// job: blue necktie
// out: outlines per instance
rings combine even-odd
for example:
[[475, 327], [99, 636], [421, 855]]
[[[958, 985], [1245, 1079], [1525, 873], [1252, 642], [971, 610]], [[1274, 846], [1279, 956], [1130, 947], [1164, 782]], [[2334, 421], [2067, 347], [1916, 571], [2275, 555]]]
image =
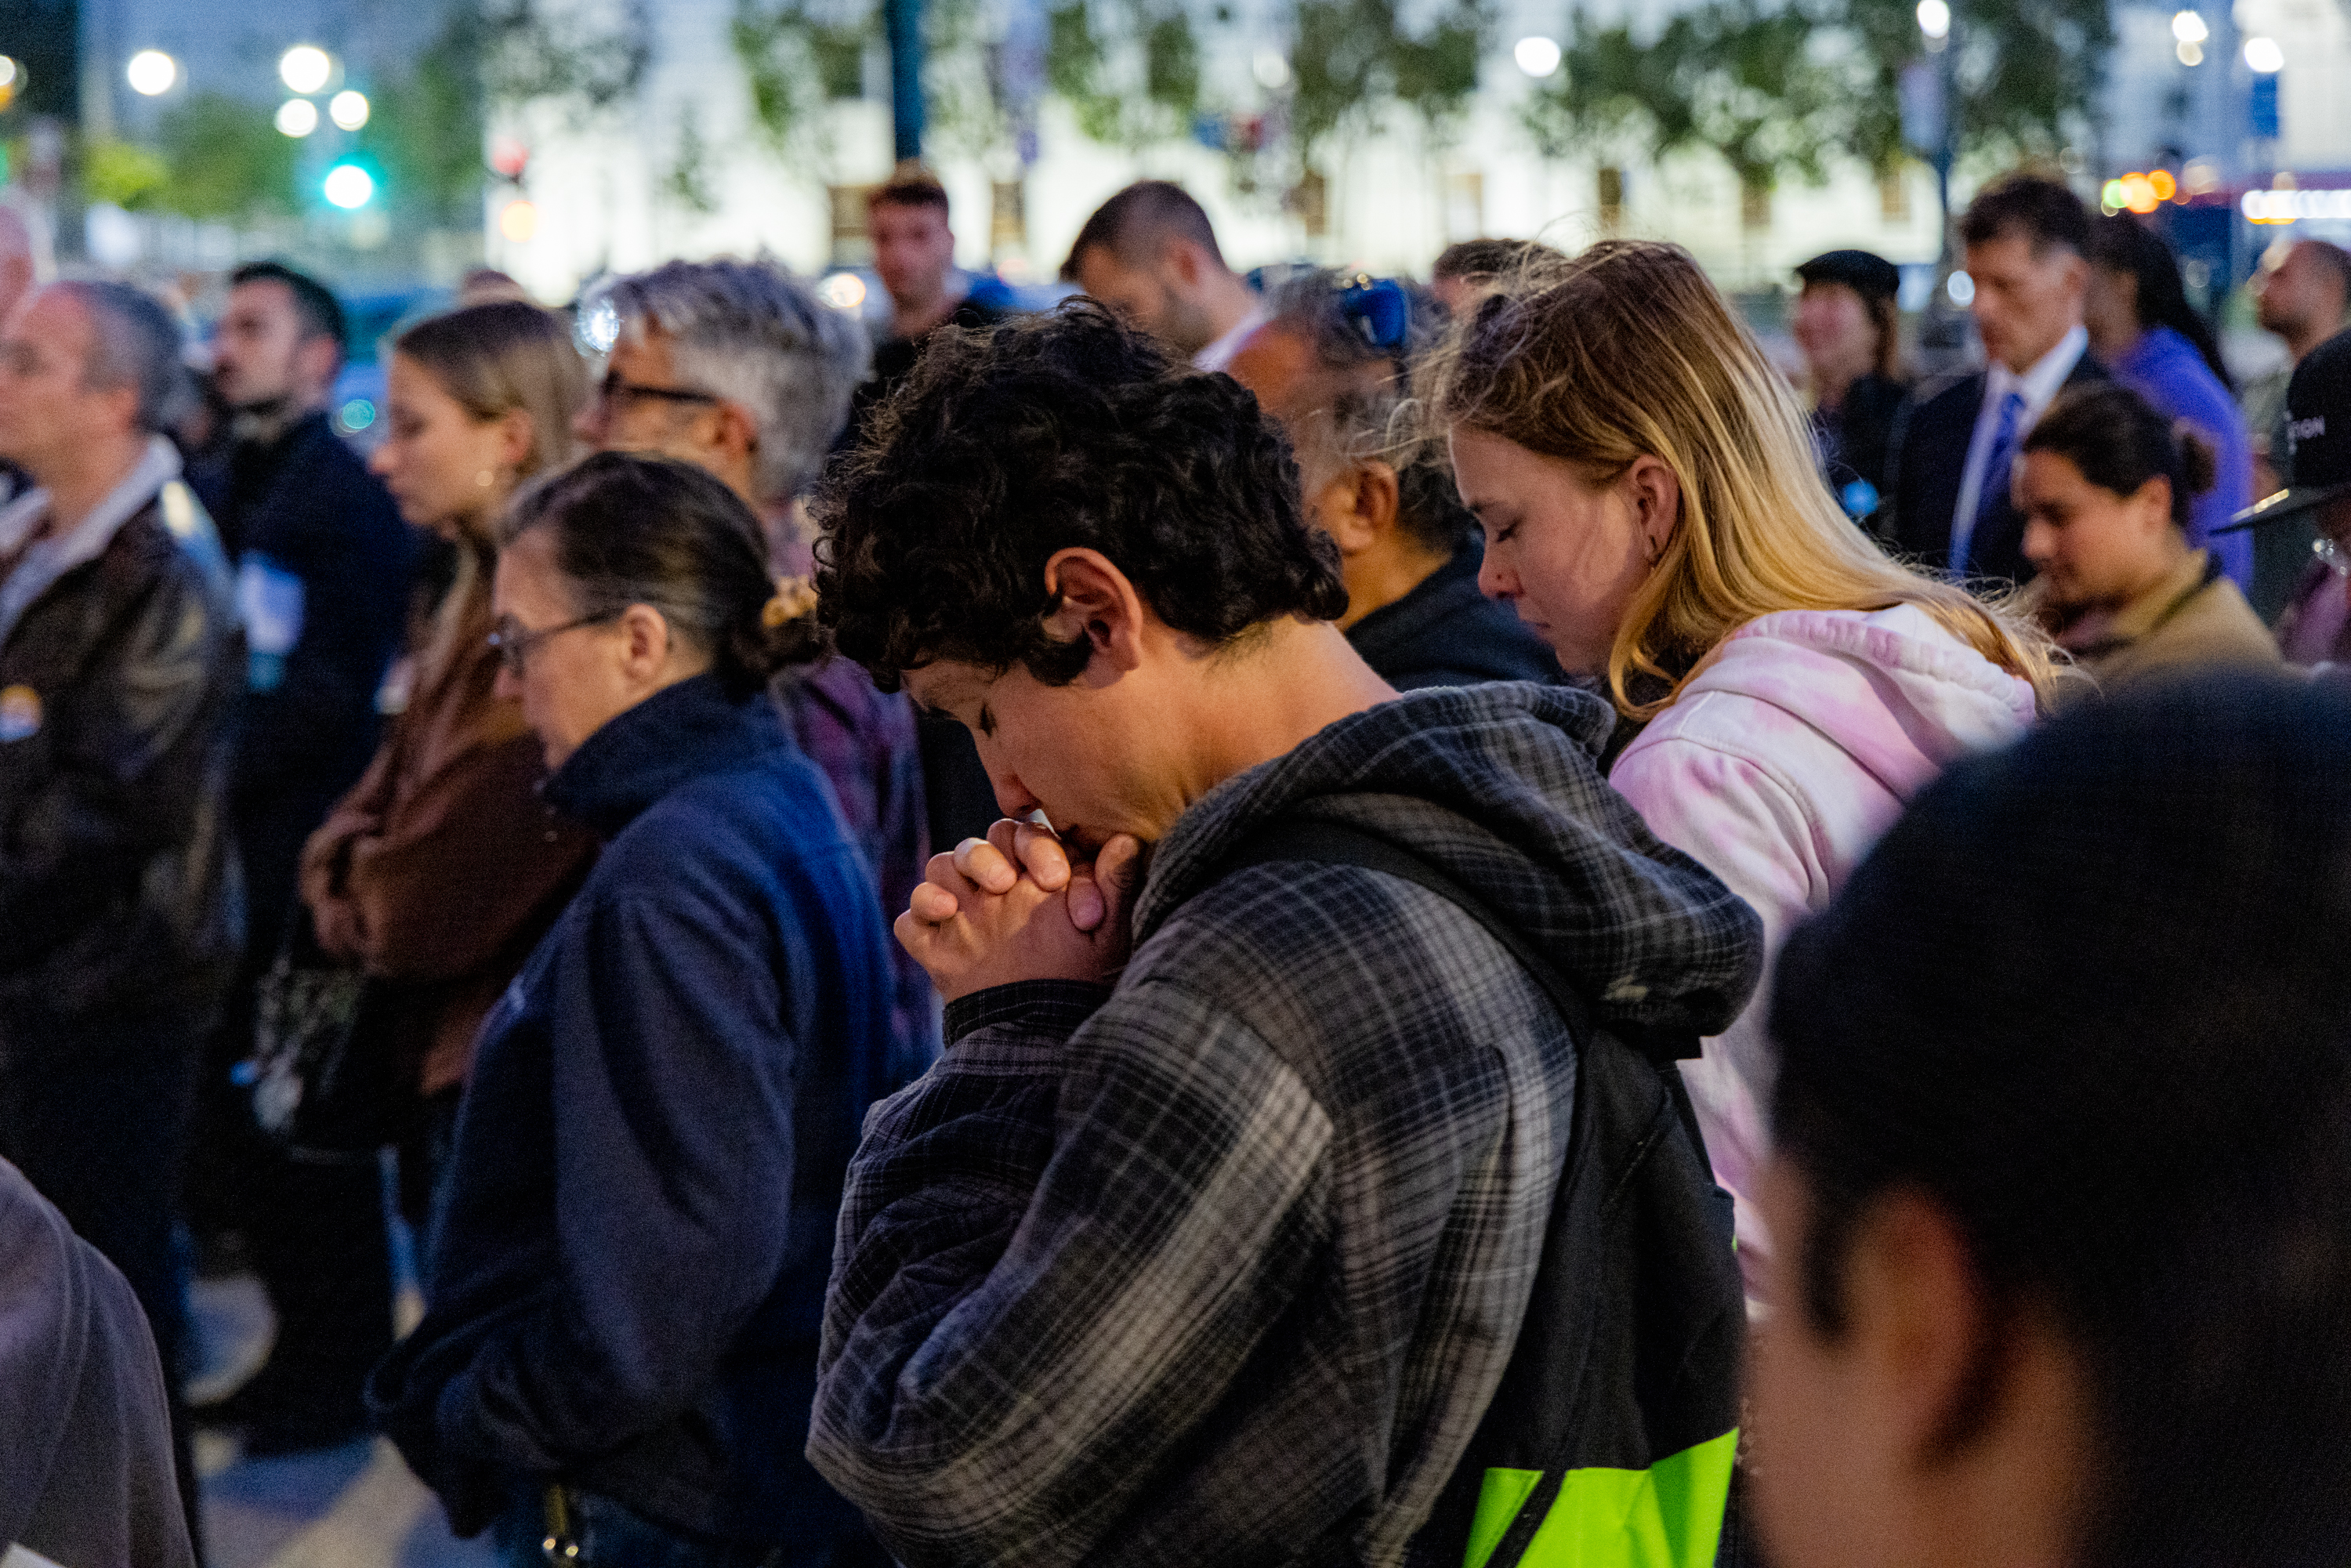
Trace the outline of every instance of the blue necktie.
[[1995, 506], [2008, 496], [2009, 479], [2026, 402], [2022, 392], [2011, 390], [2004, 396], [1969, 529], [1954, 538], [1950, 563], [1952, 571], [1965, 573], [1975, 534]]

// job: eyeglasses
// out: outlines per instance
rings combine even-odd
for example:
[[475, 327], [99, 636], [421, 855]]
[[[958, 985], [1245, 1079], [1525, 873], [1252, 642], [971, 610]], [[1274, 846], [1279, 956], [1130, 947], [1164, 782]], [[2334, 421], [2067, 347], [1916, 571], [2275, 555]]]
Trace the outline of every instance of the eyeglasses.
[[628, 382], [614, 374], [608, 373], [598, 386], [597, 396], [601, 402], [611, 402], [625, 400], [648, 400], [691, 405], [712, 405], [723, 401], [716, 395], [688, 389], [653, 386]]
[[1340, 313], [1368, 347], [1391, 354], [1400, 352], [1405, 345], [1410, 325], [1410, 299], [1403, 287], [1395, 280], [1360, 274], [1335, 286]]
[[510, 618], [501, 618], [486, 639], [488, 644], [499, 656], [506, 670], [517, 676], [523, 674], [529, 652], [541, 643], [563, 632], [611, 621], [616, 614], [609, 612], [584, 616], [555, 626], [534, 630], [524, 629]]

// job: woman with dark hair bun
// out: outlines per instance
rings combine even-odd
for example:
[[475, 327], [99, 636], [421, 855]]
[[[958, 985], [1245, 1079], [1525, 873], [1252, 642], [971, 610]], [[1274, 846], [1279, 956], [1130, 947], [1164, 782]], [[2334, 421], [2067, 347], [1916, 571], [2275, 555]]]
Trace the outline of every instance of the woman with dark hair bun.
[[2191, 505], [2212, 486], [2215, 462], [2211, 446], [2184, 422], [2178, 430], [2147, 401], [2126, 386], [2107, 382], [2063, 393], [2026, 436], [2013, 482], [2017, 507], [2028, 518], [2022, 550], [2039, 570], [2023, 599], [2055, 638], [2105, 690], [2192, 666], [2217, 664], [2274, 666], [2280, 658], [2269, 633], [2210, 551], [2190, 544]]
[[2131, 217], [2116, 214], [2096, 219], [2092, 236], [2090, 285], [2084, 304], [2091, 350], [2115, 379], [2139, 393], [2167, 420], [2189, 422], [2216, 459], [2212, 480], [2188, 510], [2186, 538], [2194, 547], [2209, 549], [2241, 590], [2251, 584], [2253, 551], [2251, 535], [2217, 533], [2252, 499], [2252, 449], [2213, 328], [2186, 298], [2178, 259], [2163, 238]]
[[815, 652], [816, 622], [768, 577], [758, 520], [726, 485], [698, 468], [662, 459], [601, 454], [519, 497], [502, 522], [494, 597], [501, 678], [545, 748], [548, 804], [607, 840], [594, 872], [485, 1024], [434, 1231], [427, 1318], [379, 1371], [370, 1395], [385, 1427], [465, 1534], [496, 1523], [506, 1562], [601, 1564], [880, 1562], [855, 1513], [803, 1458], [836, 1210], [866, 1107], [922, 1064], [892, 1062], [887, 930], [869, 874], [816, 768], [793, 746], [763, 687], [774, 669]]

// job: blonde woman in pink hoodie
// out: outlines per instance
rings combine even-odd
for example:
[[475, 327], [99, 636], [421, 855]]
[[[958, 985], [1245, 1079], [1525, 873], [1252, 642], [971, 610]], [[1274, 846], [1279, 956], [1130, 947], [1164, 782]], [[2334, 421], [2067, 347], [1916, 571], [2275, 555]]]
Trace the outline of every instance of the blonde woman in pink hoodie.
[[[1704, 864], [1757, 909], [1773, 956], [1797, 923], [1823, 905], [1909, 798], [1959, 756], [2013, 739], [2032, 719], [2051, 671], [2045, 638], [2024, 622], [1889, 559], [1846, 518], [1817, 473], [1802, 408], [1688, 254], [1666, 244], [1604, 241], [1573, 259], [1535, 257], [1509, 289], [1483, 303], [1435, 370], [1430, 405], [1448, 430], [1458, 487], [1488, 539], [1480, 585], [1543, 635], [1569, 674], [1601, 679], [1621, 715], [1610, 778], [1662, 838]], [[1768, 1144], [1768, 986], [1685, 1071], [1718, 1180], [1733, 1195], [1750, 1296], [1768, 1245], [1753, 1199]]]

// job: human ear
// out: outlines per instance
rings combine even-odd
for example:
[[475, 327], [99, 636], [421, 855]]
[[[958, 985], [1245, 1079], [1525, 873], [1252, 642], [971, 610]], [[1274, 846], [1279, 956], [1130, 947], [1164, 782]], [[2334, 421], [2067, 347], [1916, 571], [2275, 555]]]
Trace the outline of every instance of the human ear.
[[710, 443], [731, 457], [747, 461], [758, 444], [757, 423], [743, 406], [731, 401], [721, 401], [710, 410]]
[[1642, 535], [1650, 561], [1657, 561], [1671, 542], [1680, 518], [1679, 482], [1673, 470], [1655, 455], [1645, 455], [1635, 459], [1622, 481], [1635, 513], [1635, 527]]
[[306, 339], [298, 345], [297, 357], [299, 372], [306, 381], [315, 382], [322, 391], [331, 391], [340, 348], [331, 337], [316, 336]]
[[1329, 534], [1343, 557], [1356, 556], [1372, 548], [1395, 521], [1396, 489], [1394, 472], [1384, 463], [1374, 462], [1355, 465], [1325, 481], [1309, 498], [1312, 521]]
[[1095, 656], [1107, 659], [1112, 668], [1123, 673], [1140, 666], [1145, 612], [1129, 579], [1096, 549], [1071, 547], [1054, 553], [1044, 567], [1046, 591], [1058, 596], [1057, 607], [1046, 622], [1052, 635], [1062, 641], [1087, 640]]
[[657, 610], [643, 604], [632, 604], [618, 617], [622, 672], [632, 685], [648, 685], [659, 678], [668, 662], [674, 643], [665, 619]]
[[2004, 1391], [2001, 1323], [1967, 1243], [1949, 1211], [1921, 1192], [1897, 1190], [1876, 1198], [1849, 1232], [1842, 1285], [1846, 1319], [1898, 1464], [1919, 1473], [1938, 1469], [1970, 1447], [1998, 1416]]
[[524, 409], [509, 409], [498, 417], [496, 445], [498, 461], [502, 466], [519, 471], [530, 458], [535, 444], [535, 427], [531, 417]]
[[1182, 288], [1188, 290], [1197, 286], [1204, 272], [1202, 254], [1195, 245], [1182, 240], [1174, 240], [1169, 242], [1162, 256], [1163, 267], [1172, 274]]

